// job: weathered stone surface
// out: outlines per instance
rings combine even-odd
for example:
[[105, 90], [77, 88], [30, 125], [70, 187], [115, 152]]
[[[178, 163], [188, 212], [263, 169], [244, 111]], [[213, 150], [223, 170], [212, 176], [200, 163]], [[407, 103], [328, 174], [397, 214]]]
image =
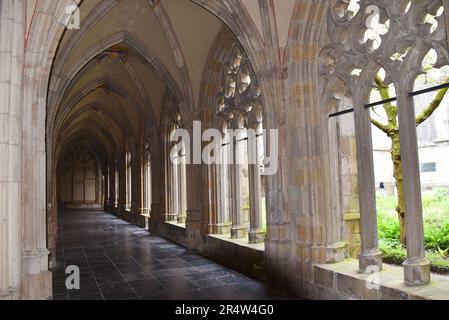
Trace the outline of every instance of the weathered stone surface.
[[[360, 11], [351, 13], [346, 0], [292, 0], [286, 11], [281, 2], [260, 1], [248, 8], [241, 1], [205, 0], [156, 2], [138, 1], [131, 9], [126, 1], [104, 1], [84, 12], [79, 31], [67, 30], [62, 21], [68, 7], [73, 1], [40, 0], [34, 6], [23, 0], [1, 0], [0, 25], [0, 247], [0, 299], [48, 299], [51, 293], [48, 265], [56, 266], [58, 214], [61, 203], [61, 156], [72, 143], [82, 141], [91, 148], [99, 164], [95, 174], [95, 202], [122, 219], [143, 227], [250, 275], [266, 280], [276, 291], [290, 290], [308, 297], [321, 298], [398, 299], [445, 298], [446, 278], [430, 279], [430, 268], [424, 257], [421, 197], [414, 116], [409, 95], [423, 55], [432, 48], [437, 49], [439, 58], [448, 57], [445, 24], [439, 23], [434, 31], [422, 26], [422, 13], [436, 15], [441, 3], [435, 0], [413, 1], [408, 12], [394, 1], [359, 1]], [[382, 267], [377, 241], [375, 191], [369, 110], [365, 108], [376, 72], [380, 69], [379, 60], [398, 93], [408, 232], [408, 262], [403, 268], [386, 266], [380, 274], [381, 288], [369, 289], [370, 267]], [[278, 130], [279, 141], [270, 142], [271, 132], [264, 133], [265, 141], [257, 146], [257, 163], [219, 166], [171, 162], [171, 153], [174, 142], [169, 139], [176, 129], [185, 129], [193, 141], [194, 121], [201, 121], [204, 128], [262, 128]], [[359, 35], [367, 33], [370, 17], [366, 11], [370, 5], [379, 9], [380, 23], [390, 20], [388, 32], [376, 38], [379, 48]], [[71, 196], [71, 205], [80, 205], [72, 195], [83, 193], [83, 206], [87, 205], [85, 188], [92, 178], [80, 179], [73, 169], [71, 187], [63, 190]], [[263, 176], [262, 148], [268, 154], [277, 152], [278, 169], [273, 175]], [[355, 114], [329, 119], [329, 113], [355, 107]], [[395, 61], [390, 58], [399, 51], [411, 47], [409, 55]], [[435, 19], [441, 22], [448, 17], [447, 13]], [[344, 260], [360, 255], [360, 261]], [[86, 2], [74, 1], [87, 10]]]

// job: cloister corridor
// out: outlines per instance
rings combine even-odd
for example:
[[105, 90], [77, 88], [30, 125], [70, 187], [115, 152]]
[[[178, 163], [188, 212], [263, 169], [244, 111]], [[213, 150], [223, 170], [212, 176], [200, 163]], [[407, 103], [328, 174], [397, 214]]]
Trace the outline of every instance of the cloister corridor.
[[[53, 299], [58, 300], [140, 300], [251, 300], [260, 300], [286, 298], [267, 294], [263, 283], [249, 278], [231, 269], [225, 267], [197, 254], [190, 253], [184, 248], [171, 242], [156, 236], [151, 236], [147, 230], [130, 224], [110, 214], [99, 211], [77, 211], [60, 212], [58, 245], [57, 254], [60, 265], [52, 270], [53, 276]], [[79, 266], [81, 274], [81, 289], [68, 291], [65, 284], [67, 277], [65, 273], [66, 267], [72, 265]]]
[[[421, 175], [444, 180], [435, 170], [448, 170], [447, 188], [438, 192], [443, 208], [449, 195], [449, 166], [444, 155], [437, 161], [427, 146], [420, 148], [418, 130], [438, 152], [449, 149], [449, 110], [438, 109], [439, 122], [427, 121], [437, 107], [449, 99], [449, 0], [0, 0], [0, 300], [181, 299], [294, 299], [379, 300], [449, 299], [449, 210], [438, 215], [446, 228], [427, 218], [424, 206], [426, 184], [421, 184]], [[68, 289], [69, 266], [80, 267], [80, 289]], [[442, 235], [429, 247], [425, 226], [431, 222]], [[381, 162], [375, 155], [374, 135], [384, 139]], [[381, 208], [379, 197], [386, 187], [390, 189], [389, 208]], [[390, 181], [376, 181], [379, 172], [385, 173]], [[387, 217], [394, 228], [381, 228]], [[432, 182], [427, 188], [441, 188]]]

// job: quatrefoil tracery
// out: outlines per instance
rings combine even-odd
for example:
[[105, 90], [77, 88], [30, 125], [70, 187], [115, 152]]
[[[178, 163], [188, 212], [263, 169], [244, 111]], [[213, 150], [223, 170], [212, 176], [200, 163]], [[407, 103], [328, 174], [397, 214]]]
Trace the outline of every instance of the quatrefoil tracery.
[[[434, 64], [434, 68], [439, 68], [449, 63], [443, 4], [441, 0], [333, 0], [329, 8], [327, 25], [329, 44], [323, 47], [319, 55], [319, 73], [328, 83], [327, 87], [335, 87], [339, 78], [350, 91], [355, 87], [367, 87], [371, 85], [380, 69], [388, 70], [386, 84], [393, 82], [402, 83], [409, 88], [417, 76], [425, 72], [422, 63], [431, 48], [436, 52]], [[332, 92], [326, 94], [332, 97]], [[337, 94], [342, 97], [347, 94]]]
[[261, 104], [261, 90], [258, 84], [249, 60], [243, 50], [237, 45], [233, 50], [230, 58], [223, 71], [222, 87], [217, 97], [217, 107], [216, 112], [219, 118], [226, 121], [229, 125], [234, 120], [240, 123], [243, 117], [246, 126], [253, 108]]

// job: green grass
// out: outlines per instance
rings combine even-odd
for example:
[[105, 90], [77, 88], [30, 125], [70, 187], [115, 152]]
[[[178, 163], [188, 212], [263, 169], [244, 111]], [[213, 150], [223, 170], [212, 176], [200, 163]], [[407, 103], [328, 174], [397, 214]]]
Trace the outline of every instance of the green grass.
[[[424, 228], [425, 248], [427, 252], [427, 257], [431, 262], [431, 267], [434, 272], [449, 273], [449, 192], [445, 189], [436, 189], [432, 191], [423, 193]], [[388, 263], [401, 264], [406, 260], [406, 251], [400, 244], [400, 235], [399, 224], [395, 209], [396, 203], [396, 198], [392, 196], [390, 197], [380, 197], [377, 199], [379, 238], [379, 247], [383, 254], [384, 261]]]

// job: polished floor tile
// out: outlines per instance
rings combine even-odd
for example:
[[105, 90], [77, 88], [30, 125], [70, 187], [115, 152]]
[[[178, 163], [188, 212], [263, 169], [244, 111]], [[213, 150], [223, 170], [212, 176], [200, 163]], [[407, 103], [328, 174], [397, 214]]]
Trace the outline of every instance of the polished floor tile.
[[[152, 236], [148, 231], [129, 224], [108, 213], [88, 211], [66, 211], [59, 214], [59, 229], [57, 245], [57, 257], [59, 264], [53, 271], [53, 291], [55, 300], [175, 300], [242, 299], [277, 299], [268, 295], [263, 284], [198, 255], [194, 254], [175, 244], [159, 237]], [[71, 265], [79, 266], [81, 275], [80, 290], [67, 290], [65, 268]]]

